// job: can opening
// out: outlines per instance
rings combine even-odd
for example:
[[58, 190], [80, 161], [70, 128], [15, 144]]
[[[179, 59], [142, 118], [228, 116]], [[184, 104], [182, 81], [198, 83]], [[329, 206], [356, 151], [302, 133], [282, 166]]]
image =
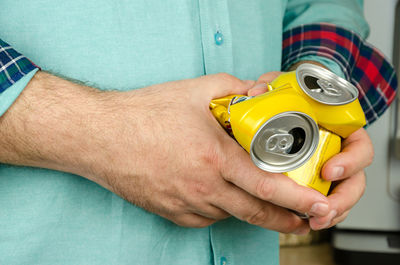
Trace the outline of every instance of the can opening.
[[312, 64], [301, 64], [296, 71], [296, 79], [301, 89], [312, 99], [323, 104], [330, 105], [342, 105], [347, 104], [355, 100], [358, 96], [358, 91], [356, 87], [346, 80], [323, 68]]
[[305, 113], [297, 112], [283, 112], [272, 117], [263, 124], [259, 128], [252, 140], [250, 151], [250, 155], [254, 163], [261, 169], [271, 172], [287, 172], [299, 167], [307, 161], [313, 154], [317, 146], [319, 137], [318, 132], [318, 126], [314, 120]]
[[304, 77], [304, 82], [307, 88], [316, 92], [322, 92], [322, 90], [318, 84], [317, 81], [319, 80], [316, 77], [307, 75], [307, 76]]
[[304, 77], [304, 81], [308, 89], [315, 93], [319, 93], [324, 94], [327, 96], [340, 97], [342, 94], [339, 90], [334, 87], [333, 84], [326, 80], [320, 79], [313, 76], [307, 75]]
[[294, 154], [300, 151], [304, 145], [304, 144], [306, 140], [306, 133], [304, 129], [299, 127], [297, 127], [292, 129], [288, 132], [288, 133], [293, 136], [294, 140], [292, 145], [291, 148], [288, 153], [290, 154]]

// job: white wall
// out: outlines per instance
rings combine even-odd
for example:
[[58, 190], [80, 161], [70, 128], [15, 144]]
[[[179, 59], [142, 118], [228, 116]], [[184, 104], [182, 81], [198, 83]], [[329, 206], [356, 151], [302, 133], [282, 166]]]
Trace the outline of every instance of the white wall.
[[[390, 154], [393, 144], [393, 140], [395, 119], [394, 115], [395, 111], [395, 107], [391, 107], [379, 120], [372, 125], [367, 130], [371, 137], [374, 145], [375, 153], [375, 158], [373, 164], [366, 170], [367, 178], [367, 186], [365, 194], [358, 204], [354, 207], [347, 219], [342, 223], [338, 225], [338, 228], [386, 231], [400, 230], [400, 205], [399, 201], [400, 195], [400, 161]], [[364, 0], [365, 16], [370, 25], [371, 31], [368, 41], [383, 52], [387, 58], [392, 59], [394, 25], [396, 0]]]

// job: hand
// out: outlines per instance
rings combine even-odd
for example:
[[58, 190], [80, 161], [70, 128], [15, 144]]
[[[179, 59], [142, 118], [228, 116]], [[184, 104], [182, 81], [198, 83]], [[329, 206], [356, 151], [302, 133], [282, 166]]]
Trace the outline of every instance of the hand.
[[[338, 154], [330, 159], [324, 166], [322, 170], [322, 175], [324, 179], [331, 181], [337, 181], [339, 182], [331, 184], [335, 186], [328, 197], [330, 207], [329, 214], [322, 217], [311, 217], [309, 221], [310, 227], [314, 230], [324, 229], [335, 225], [345, 219], [349, 213], [351, 208], [355, 205], [364, 193], [366, 183], [364, 169], [366, 167], [372, 163], [374, 153], [372, 143], [368, 135], [364, 129], [359, 129], [342, 142], [342, 151]], [[253, 88], [248, 91], [248, 95], [253, 96], [267, 92], [265, 84], [270, 82], [280, 75], [282, 72], [270, 72], [260, 76]]]
[[[112, 159], [113, 164], [107, 163], [107, 159], [95, 159], [101, 163], [91, 167], [96, 169], [94, 180], [101, 179], [98, 183], [108, 183], [108, 188], [133, 203], [183, 226], [196, 227], [206, 226], [231, 215], [255, 225], [279, 231], [302, 233], [309, 232], [308, 224], [286, 209], [290, 208], [301, 212], [308, 212], [315, 202], [326, 203], [326, 198], [317, 192], [297, 185], [284, 175], [267, 173], [257, 168], [251, 161], [248, 153], [239, 146], [221, 127], [209, 111], [209, 104], [212, 99], [232, 94], [245, 94], [255, 82], [245, 82], [226, 74], [219, 74], [195, 79], [166, 83], [131, 92], [124, 95], [116, 93], [101, 117], [108, 129], [107, 135], [102, 135], [102, 150], [96, 150], [99, 154], [103, 153]], [[323, 210], [316, 214], [327, 215], [327, 211]]]
[[366, 183], [364, 169], [372, 163], [374, 153], [372, 143], [367, 133], [364, 129], [359, 129], [342, 142], [342, 151], [338, 154], [330, 159], [324, 166], [322, 172], [324, 179], [332, 181], [339, 181], [328, 197], [331, 206], [330, 213], [326, 216], [321, 218], [316, 217], [310, 218], [310, 225], [313, 230], [324, 229], [333, 226], [345, 219], [349, 213], [351, 208], [356, 204], [363, 194], [365, 189]]
[[33, 79], [16, 102], [0, 120], [0, 161], [12, 164], [35, 166], [70, 172], [87, 178], [112, 191], [134, 204], [183, 226], [204, 227], [231, 215], [255, 225], [283, 232], [305, 233], [309, 231], [309, 224], [285, 208], [308, 213], [315, 203], [323, 203], [326, 207], [314, 214], [322, 217], [328, 214], [327, 198], [316, 191], [300, 186], [282, 174], [274, 174], [262, 171], [252, 163], [248, 153], [243, 149], [223, 130], [209, 110], [209, 104], [212, 99], [232, 94], [245, 94], [255, 83], [251, 81], [245, 82], [226, 74], [219, 74], [193, 79], [166, 83], [128, 92], [101, 92], [40, 72]]
[[262, 94], [268, 91], [267, 83], [269, 83], [271, 82], [281, 74], [283, 73], [279, 71], [272, 71], [274, 72], [269, 72], [264, 74], [259, 77], [255, 84], [252, 88], [248, 90], [248, 96], [255, 96], [261, 94]]

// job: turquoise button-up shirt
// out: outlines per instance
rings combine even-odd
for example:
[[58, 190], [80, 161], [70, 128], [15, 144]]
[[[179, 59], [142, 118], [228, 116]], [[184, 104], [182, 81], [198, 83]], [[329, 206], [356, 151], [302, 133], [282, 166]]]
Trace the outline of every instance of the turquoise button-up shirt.
[[[282, 34], [284, 30], [305, 23], [328, 22], [343, 26], [365, 36], [369, 28], [363, 19], [360, 1], [336, 0], [313, 1], [309, 0], [251, 0], [245, 1], [223, 0], [150, 0], [143, 1], [113, 0], [73, 0], [69, 1], [53, 0], [2, 0], [0, 4], [0, 37], [45, 70], [81, 81], [101, 89], [128, 90], [173, 80], [192, 78], [207, 74], [226, 72], [243, 79], [256, 79], [265, 72], [281, 69]], [[1, 164], [0, 169], [0, 264], [208, 264], [270, 264], [279, 264], [278, 233], [247, 224], [234, 218], [230, 218], [206, 228], [196, 229], [180, 227], [169, 221], [133, 205], [98, 185], [79, 176], [45, 169], [12, 166]], [[4, 109], [12, 103], [34, 74], [34, 71], [25, 76], [0, 96], [0, 102]], [[299, 58], [320, 61], [336, 72], [340, 72], [338, 66], [330, 60], [313, 56]]]

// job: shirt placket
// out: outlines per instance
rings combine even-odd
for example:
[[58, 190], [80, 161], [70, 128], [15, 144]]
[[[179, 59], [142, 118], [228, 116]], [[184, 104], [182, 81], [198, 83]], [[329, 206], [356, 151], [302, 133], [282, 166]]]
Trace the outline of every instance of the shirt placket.
[[233, 73], [233, 68], [232, 43], [232, 38], [228, 4], [226, 0], [199, 0], [199, 9], [201, 33], [205, 74], [212, 74], [222, 72]]
[[[201, 36], [203, 57], [204, 71], [205, 74], [211, 74], [224, 72], [233, 74], [232, 38], [230, 20], [227, 0], [199, 0], [199, 13]], [[218, 236], [218, 227], [209, 227], [210, 237], [210, 245], [212, 249], [213, 257], [212, 264], [219, 265], [228, 265], [231, 251], [229, 249], [229, 245], [225, 245]]]

